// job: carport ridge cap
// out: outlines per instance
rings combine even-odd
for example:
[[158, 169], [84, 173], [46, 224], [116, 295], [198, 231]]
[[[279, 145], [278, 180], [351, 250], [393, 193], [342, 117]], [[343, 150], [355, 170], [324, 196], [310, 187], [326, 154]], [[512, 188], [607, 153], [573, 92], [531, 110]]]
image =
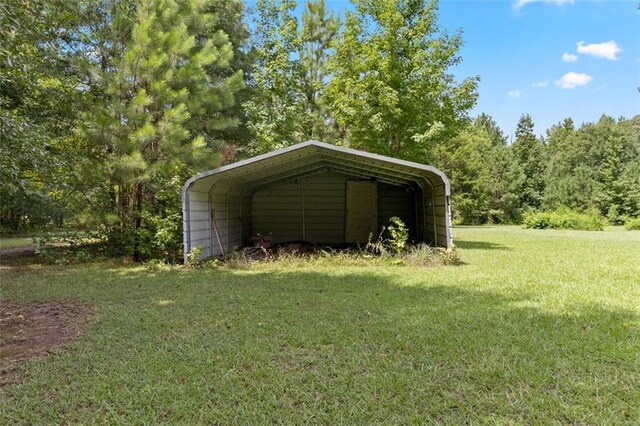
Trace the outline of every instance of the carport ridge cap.
[[445, 173], [435, 167], [423, 164], [368, 152], [339, 146], [326, 143], [315, 140], [310, 140], [283, 148], [213, 169], [199, 173], [193, 176], [186, 181], [183, 187], [183, 197], [186, 195], [192, 185], [198, 180], [268, 159], [301, 149], [309, 147], [314, 147], [327, 150], [385, 162], [429, 172], [434, 174], [440, 177], [444, 183], [446, 196], [450, 196], [450, 183]]

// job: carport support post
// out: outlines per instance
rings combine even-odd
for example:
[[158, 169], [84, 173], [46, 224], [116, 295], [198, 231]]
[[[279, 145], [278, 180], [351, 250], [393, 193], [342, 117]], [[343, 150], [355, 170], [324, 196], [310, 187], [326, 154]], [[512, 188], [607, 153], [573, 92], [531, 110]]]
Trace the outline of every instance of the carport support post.
[[305, 213], [304, 192], [304, 179], [300, 179], [301, 189], [301, 199], [302, 219], [302, 230], [303, 240], [306, 241], [306, 234]]
[[183, 213], [183, 238], [184, 242], [183, 249], [183, 259], [185, 264], [188, 263], [188, 257], [191, 250], [191, 238], [190, 213], [189, 186], [187, 186], [183, 191], [183, 207], [182, 205]]
[[434, 235], [435, 247], [438, 247], [437, 224], [436, 208], [435, 195], [434, 190], [432, 184], [432, 207], [434, 226]]
[[[218, 230], [217, 223], [215, 217], [215, 212], [213, 202], [213, 190], [216, 185], [212, 185], [209, 191], [209, 213], [210, 211], [209, 218], [210, 224], [213, 224], [213, 229], [215, 233], [223, 258], [225, 255], [225, 251], [222, 245]], [[209, 245], [209, 256], [213, 256], [213, 240], [210, 232]]]
[[453, 239], [451, 223], [452, 222], [450, 204], [450, 196], [446, 196], [445, 198], [446, 202], [446, 227], [448, 234], [448, 248], [450, 249], [453, 244]]
[[[218, 240], [218, 244], [221, 250], [223, 258], [224, 256], [225, 258], [225, 251], [221, 242], [218, 230], [217, 223], [215, 217], [215, 212], [212, 207], [211, 212], [212, 222], [213, 224], [217, 240]], [[211, 244], [211, 253], [213, 250], [213, 248]]]

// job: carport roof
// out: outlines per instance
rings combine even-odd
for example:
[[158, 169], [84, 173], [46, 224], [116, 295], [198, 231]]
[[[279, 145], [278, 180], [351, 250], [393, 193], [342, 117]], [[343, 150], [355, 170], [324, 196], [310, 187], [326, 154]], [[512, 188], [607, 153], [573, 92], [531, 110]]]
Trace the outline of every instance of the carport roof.
[[342, 147], [312, 140], [294, 145], [198, 174], [187, 181], [183, 190], [185, 194], [189, 191], [208, 192], [215, 184], [216, 188], [229, 190], [234, 188], [249, 189], [277, 183], [329, 170], [337, 171], [366, 178], [374, 178], [380, 181], [396, 185], [421, 185], [426, 180], [430, 186], [445, 185], [445, 195], [450, 195], [450, 185], [444, 173], [434, 167], [417, 163]]

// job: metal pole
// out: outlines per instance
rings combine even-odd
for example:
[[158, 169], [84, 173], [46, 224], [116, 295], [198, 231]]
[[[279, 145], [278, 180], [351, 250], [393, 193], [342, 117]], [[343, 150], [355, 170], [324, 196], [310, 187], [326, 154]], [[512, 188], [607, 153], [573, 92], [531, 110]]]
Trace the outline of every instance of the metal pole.
[[304, 192], [304, 179], [300, 179], [301, 187], [301, 199], [302, 219], [302, 230], [303, 240], [306, 241], [306, 234], [305, 213]]
[[[222, 246], [218, 230], [217, 223], [215, 217], [215, 212], [212, 207], [211, 211], [212, 213], [212, 220], [214, 227], [215, 232], [218, 242], [220, 248], [222, 253], [222, 256], [225, 257], [225, 252], [223, 246]], [[211, 252], [213, 251], [213, 247], [211, 247]], [[213, 202], [212, 205], [213, 207]]]

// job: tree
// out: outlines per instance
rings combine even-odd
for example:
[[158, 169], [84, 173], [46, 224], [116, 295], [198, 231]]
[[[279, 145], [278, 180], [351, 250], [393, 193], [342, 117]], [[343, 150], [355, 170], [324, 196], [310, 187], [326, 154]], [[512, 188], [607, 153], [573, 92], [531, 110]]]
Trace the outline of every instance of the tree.
[[307, 112], [304, 79], [304, 70], [298, 57], [294, 57], [301, 51], [301, 42], [297, 20], [293, 15], [295, 1], [287, 0], [277, 3], [273, 0], [259, 0], [256, 5], [257, 13], [254, 19], [255, 28], [251, 42], [251, 50], [250, 55], [253, 61], [252, 71], [248, 80], [251, 96], [243, 105], [247, 120], [247, 127], [253, 137], [246, 149], [248, 154], [253, 155], [266, 152], [303, 141], [309, 135], [312, 121]]
[[436, 142], [450, 139], [462, 130], [468, 121], [467, 113], [476, 102], [478, 77], [468, 78], [458, 84], [447, 70], [461, 61], [457, 53], [462, 45], [462, 36], [460, 30], [450, 36], [437, 25], [437, 0], [426, 4], [421, 0], [355, 0], [355, 12], [347, 12], [344, 31], [336, 43], [335, 54], [331, 62], [332, 77], [326, 93], [327, 104], [340, 129], [342, 142], [364, 150], [427, 163], [434, 160], [432, 151]]
[[493, 118], [486, 113], [482, 113], [475, 119], [473, 124], [475, 128], [482, 129], [487, 134], [492, 146], [482, 159], [482, 166], [488, 170], [489, 176], [491, 197], [489, 202], [488, 221], [494, 223], [518, 223], [521, 215], [519, 189], [523, 182], [524, 178], [522, 171], [513, 158], [513, 154], [507, 144], [507, 138]]
[[507, 146], [507, 138], [502, 130], [491, 116], [485, 113], [481, 113], [474, 121], [473, 126], [484, 129], [487, 133], [492, 145], [495, 146]]
[[451, 184], [452, 198], [452, 210], [456, 221], [467, 224], [479, 224], [488, 222], [491, 194], [491, 181], [490, 170], [486, 166], [486, 162], [491, 152], [491, 142], [487, 133], [484, 129], [469, 125], [465, 130], [445, 143], [437, 144], [434, 149], [434, 154], [438, 159], [436, 165], [445, 172]]
[[627, 218], [637, 216], [640, 212], [639, 197], [640, 176], [636, 173], [640, 168], [640, 132], [638, 132], [638, 116], [633, 120], [627, 121], [621, 118], [617, 121], [610, 117], [603, 115], [598, 122], [590, 126], [585, 126], [584, 130], [586, 142], [595, 147], [594, 152], [594, 166], [596, 182], [594, 205], [602, 215], [607, 217], [613, 224], [622, 224]]
[[[146, 238], [157, 242], [162, 237], [166, 243], [168, 231], [179, 241], [179, 185], [189, 174], [216, 165], [214, 133], [235, 124], [223, 112], [234, 105], [235, 95], [243, 85], [242, 72], [228, 72], [233, 58], [233, 48], [223, 30], [211, 31], [216, 24], [216, 16], [205, 11], [198, 0], [144, 0], [137, 7], [129, 41], [123, 44], [124, 50], [112, 68], [103, 69], [102, 79], [106, 84], [103, 106], [86, 132], [102, 164], [100, 178], [103, 182], [101, 197], [116, 215], [111, 219], [113, 235], [121, 241], [131, 236], [130, 244], [124, 244], [136, 260], [152, 255], [154, 248], [144, 244]], [[120, 22], [121, 16], [114, 16], [114, 22]]]
[[57, 190], [61, 177], [60, 170], [63, 153], [60, 148], [72, 134], [77, 116], [72, 108], [79, 94], [77, 90], [78, 80], [72, 72], [73, 67], [66, 55], [61, 35], [77, 31], [78, 23], [74, 18], [72, 5], [35, 0], [29, 1], [9, 0], [0, 4], [0, 225], [15, 231], [24, 227], [44, 226], [52, 224], [60, 225], [65, 207], [65, 196]]
[[302, 16], [302, 41], [300, 57], [305, 76], [305, 90], [307, 109], [308, 114], [312, 117], [312, 124], [308, 138], [322, 140], [328, 140], [332, 135], [331, 120], [322, 97], [329, 78], [328, 62], [332, 53], [333, 44], [341, 25], [340, 18], [326, 9], [324, 0], [305, 1], [305, 9]]
[[452, 187], [452, 207], [455, 220], [462, 223], [471, 224], [517, 222], [520, 214], [517, 190], [522, 180], [520, 170], [514, 164], [503, 133], [493, 119], [485, 114], [481, 114], [474, 122], [454, 138], [436, 145], [434, 152], [439, 167], [446, 172]]
[[[226, 34], [233, 50], [233, 57], [228, 67], [211, 66], [207, 70], [210, 74], [210, 78], [214, 81], [224, 76], [228, 77], [240, 70], [246, 79], [251, 74], [251, 59], [248, 53], [249, 28], [245, 20], [245, 6], [241, 0], [209, 0], [204, 3], [204, 11], [213, 14], [216, 24], [209, 26], [209, 31], [212, 35], [221, 30]], [[225, 164], [234, 160], [238, 149], [248, 144], [251, 136], [246, 127], [246, 118], [242, 104], [250, 98], [251, 92], [246, 86], [234, 93], [236, 100], [234, 105], [220, 112], [235, 125], [211, 133], [212, 144], [217, 147]]]
[[595, 187], [594, 170], [589, 159], [589, 148], [584, 145], [576, 130], [572, 119], [568, 118], [548, 129], [546, 133], [546, 138], [548, 150], [548, 159], [545, 179], [547, 183], [544, 199], [544, 207], [548, 209], [555, 209], [561, 206], [566, 206], [575, 210], [584, 211], [590, 209], [593, 203], [593, 198]]
[[520, 190], [520, 194], [521, 204], [523, 208], [539, 208], [541, 205], [545, 187], [545, 148], [542, 142], [535, 135], [533, 131], [534, 127], [534, 123], [531, 117], [527, 114], [521, 116], [516, 129], [516, 138], [514, 143], [511, 147], [516, 162], [521, 169], [524, 177]]
[[547, 175], [548, 184], [545, 192], [545, 207], [556, 208], [562, 205], [581, 211], [597, 210], [599, 214], [608, 218], [611, 223], [620, 224], [628, 218], [637, 216], [640, 212], [640, 174], [636, 172], [640, 167], [640, 129], [637, 116], [630, 120], [621, 119], [617, 120], [603, 115], [597, 123], [585, 123], [577, 130], [569, 118], [547, 130], [549, 153]]

